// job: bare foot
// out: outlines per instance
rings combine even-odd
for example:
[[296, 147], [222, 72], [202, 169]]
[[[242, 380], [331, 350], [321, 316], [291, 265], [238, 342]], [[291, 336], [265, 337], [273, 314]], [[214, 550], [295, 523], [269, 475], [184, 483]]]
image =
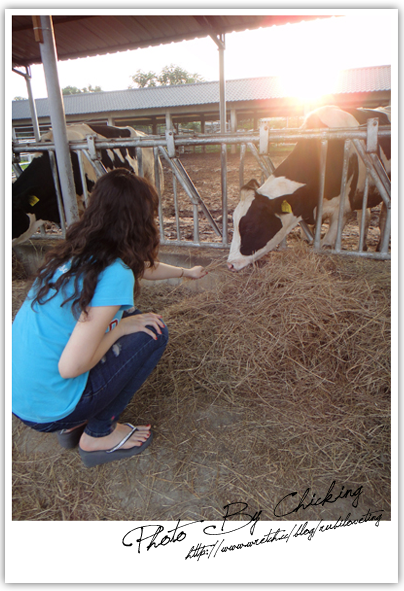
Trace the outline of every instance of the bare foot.
[[[128, 425], [117, 423], [115, 430], [107, 436], [103, 437], [92, 437], [85, 433], [82, 434], [80, 441], [80, 448], [84, 451], [91, 451], [108, 450], [113, 448], [122, 441], [123, 438], [129, 433], [131, 429]], [[150, 429], [151, 425], [145, 425], [141, 426], [137, 426], [137, 429], [134, 433], [122, 447], [121, 449], [129, 449], [135, 446], [140, 446], [143, 442], [147, 440], [150, 435]]]

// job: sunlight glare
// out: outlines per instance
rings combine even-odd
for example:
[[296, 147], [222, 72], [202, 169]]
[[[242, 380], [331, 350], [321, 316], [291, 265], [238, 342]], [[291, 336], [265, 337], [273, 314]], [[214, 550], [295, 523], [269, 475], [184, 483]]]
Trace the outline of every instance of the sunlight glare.
[[322, 96], [332, 94], [335, 90], [338, 74], [338, 68], [319, 66], [313, 63], [302, 67], [297, 67], [289, 68], [280, 78], [281, 87], [286, 96], [296, 98], [302, 101], [311, 101], [319, 100]]
[[332, 94], [335, 90], [339, 72], [345, 65], [348, 51], [352, 57], [352, 50], [346, 46], [338, 47], [335, 41], [341, 35], [339, 27], [345, 19], [332, 18], [322, 21], [317, 21], [293, 25], [293, 44], [283, 57], [283, 66], [280, 75], [281, 87], [286, 96], [293, 97], [305, 101], [314, 101], [319, 99], [324, 95]]

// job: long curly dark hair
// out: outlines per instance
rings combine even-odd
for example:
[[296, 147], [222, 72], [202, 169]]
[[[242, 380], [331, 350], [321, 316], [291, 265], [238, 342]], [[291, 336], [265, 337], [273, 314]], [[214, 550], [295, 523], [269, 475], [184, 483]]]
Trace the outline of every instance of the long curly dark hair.
[[[155, 220], [158, 206], [158, 194], [150, 182], [122, 168], [118, 168], [102, 176], [96, 183], [91, 194], [88, 206], [81, 219], [70, 226], [66, 233], [66, 239], [47, 253], [44, 264], [40, 267], [37, 274], [36, 293], [32, 303], [42, 304], [51, 299], [74, 277], [74, 293], [64, 301], [62, 305], [72, 301], [72, 311], [76, 318], [85, 311], [94, 294], [100, 273], [119, 257], [133, 271], [135, 278], [135, 297], [139, 292], [139, 284], [137, 280], [143, 276], [145, 263], [153, 267], [157, 256], [159, 244], [159, 235]], [[53, 277], [56, 269], [70, 261], [70, 268], [54, 282]]]

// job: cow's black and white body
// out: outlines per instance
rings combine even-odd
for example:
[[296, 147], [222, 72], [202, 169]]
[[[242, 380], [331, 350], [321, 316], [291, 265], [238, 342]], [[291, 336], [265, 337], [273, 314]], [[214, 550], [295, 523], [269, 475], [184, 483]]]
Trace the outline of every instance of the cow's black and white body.
[[[13, 246], [28, 239], [38, 228], [45, 221], [60, 223], [60, 219], [48, 152], [42, 152], [37, 154], [30, 164], [16, 180], [13, 184], [12, 203], [12, 230]], [[67, 139], [72, 142], [82, 140], [90, 135], [100, 139], [144, 137], [144, 133], [129, 127], [120, 128], [111, 126], [87, 124], [81, 124], [67, 125]], [[138, 175], [138, 164], [136, 156], [136, 149], [132, 147], [124, 148], [101, 149], [101, 161], [107, 171], [120, 167], [126, 168]], [[83, 194], [84, 194], [77, 154], [71, 151], [73, 173], [79, 212], [84, 208]], [[143, 176], [155, 185], [155, 169], [153, 148], [142, 148], [142, 156]], [[90, 193], [97, 179], [96, 170], [88, 160], [84, 157], [84, 167], [87, 189]], [[41, 137], [41, 141], [53, 141], [53, 135], [51, 130]], [[160, 188], [162, 192], [164, 183], [162, 166], [159, 161]]]
[[[284, 160], [261, 186], [254, 180], [243, 187], [240, 193], [240, 201], [233, 214], [233, 237], [227, 263], [230, 270], [239, 270], [259, 259], [279, 245], [289, 232], [302, 221], [310, 225], [315, 225], [320, 184], [320, 162], [321, 142], [318, 140], [300, 139], [289, 156]], [[322, 246], [334, 246], [337, 235], [338, 219], [341, 195], [341, 182], [344, 158], [344, 140], [331, 140], [328, 146], [323, 207], [323, 220], [329, 220], [329, 228], [321, 242]], [[389, 124], [389, 120], [385, 114], [379, 111], [361, 111], [357, 118], [352, 114], [335, 107], [322, 107], [309, 114], [302, 127], [307, 129], [330, 128], [352, 128], [357, 127], [371, 117], [379, 117], [380, 124]], [[361, 211], [366, 177], [366, 169], [351, 143], [346, 190], [342, 197], [344, 201], [343, 226], [347, 221], [352, 211]], [[382, 199], [375, 186], [370, 185], [368, 199], [368, 208], [375, 207]], [[381, 159], [385, 159], [387, 172], [390, 172], [390, 139], [384, 147], [385, 152]], [[370, 219], [370, 213], [365, 217], [368, 224]]]

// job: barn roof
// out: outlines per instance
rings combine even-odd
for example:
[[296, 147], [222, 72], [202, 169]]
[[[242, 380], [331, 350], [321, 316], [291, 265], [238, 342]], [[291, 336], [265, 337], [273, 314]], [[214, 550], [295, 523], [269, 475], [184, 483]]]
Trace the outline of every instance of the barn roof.
[[[177, 15], [160, 14], [140, 15], [126, 14], [122, 10], [118, 15], [56, 15], [52, 17], [59, 60], [72, 59], [134, 49], [204, 37], [211, 35], [215, 36], [233, 32], [321, 18], [326, 15], [246, 15], [235, 14], [227, 15]], [[34, 36], [32, 17], [27, 15], [15, 14], [12, 17], [12, 59], [13, 67], [27, 66], [41, 63], [40, 47]]]
[[[172, 86], [165, 86], [93, 93], [84, 93], [64, 96], [65, 115], [76, 115], [117, 111], [140, 111], [144, 109], [181, 107], [213, 104], [219, 102], [219, 81]], [[334, 94], [351, 93], [362, 93], [390, 91], [391, 87], [391, 66], [373, 66], [375, 67], [359, 68], [341, 71], [335, 83]], [[226, 85], [226, 100], [228, 104], [234, 102], [268, 100], [287, 97], [279, 77], [263, 77], [234, 80], [227, 80]], [[14, 121], [30, 118], [29, 104], [28, 100], [13, 101], [12, 110], [12, 117]], [[38, 117], [49, 117], [48, 99], [36, 99], [36, 105]]]
[[355, 92], [369, 92], [381, 90], [391, 90], [391, 66], [374, 66], [376, 67], [371, 67], [356, 69], [350, 69], [341, 72], [337, 82], [338, 92], [342, 93]]

